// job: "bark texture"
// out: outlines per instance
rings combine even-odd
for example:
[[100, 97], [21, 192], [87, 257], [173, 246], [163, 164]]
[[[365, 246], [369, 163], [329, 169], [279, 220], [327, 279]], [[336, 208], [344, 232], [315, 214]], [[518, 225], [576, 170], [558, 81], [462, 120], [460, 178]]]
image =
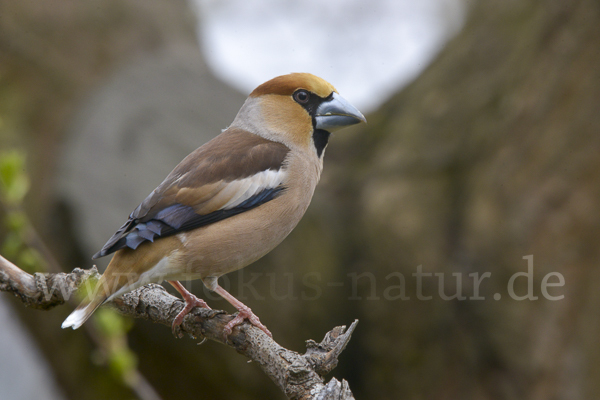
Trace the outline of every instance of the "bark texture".
[[[379, 325], [359, 338], [361, 355], [369, 355], [363, 381], [353, 381], [354, 393], [380, 393], [383, 399], [399, 392], [409, 398], [553, 399], [593, 398], [599, 395], [600, 352], [594, 343], [600, 334], [598, 286], [600, 282], [600, 201], [600, 67], [600, 4], [596, 1], [469, 1], [470, 15], [463, 30], [419, 78], [368, 119], [370, 123], [343, 148], [331, 146], [329, 155], [347, 160], [330, 181], [345, 180], [345, 190], [331, 202], [346, 201], [341, 219], [348, 220], [345, 231], [354, 233], [353, 269], [359, 273], [372, 272], [383, 287], [375, 294], [381, 296], [385, 287], [400, 282], [390, 274], [401, 272], [406, 279], [408, 301], [363, 302], [361, 321]], [[510, 297], [508, 284], [515, 273], [528, 273], [528, 256], [533, 256], [531, 300]], [[491, 274], [480, 283], [480, 300], [444, 300], [440, 288], [447, 296], [458, 292], [455, 273], [460, 275], [463, 295], [473, 297], [473, 278], [468, 274]], [[550, 296], [565, 296], [554, 302], [543, 295], [542, 283], [559, 281], [555, 272], [564, 276], [564, 286], [547, 288]], [[523, 274], [515, 279], [514, 293], [522, 298], [528, 294], [528, 279]], [[414, 275], [420, 264], [424, 272], [422, 294], [433, 299], [420, 301]], [[368, 280], [363, 278], [363, 299], [371, 293]], [[382, 323], [379, 315], [396, 316]]]
[[[312, 340], [307, 341], [307, 352], [303, 355], [284, 348], [258, 329], [246, 323], [235, 328], [230, 336], [225, 337], [223, 333], [225, 325], [234, 317], [222, 311], [195, 308], [183, 321], [180, 331], [193, 337], [209, 339], [231, 346], [239, 353], [256, 362], [269, 377], [285, 394], [287, 398], [300, 400], [333, 399], [348, 400], [354, 398], [346, 381], [339, 382], [334, 377], [326, 386], [323, 377], [337, 366], [339, 354], [345, 349], [358, 322], [354, 321], [348, 329], [344, 326], [337, 327], [327, 333], [322, 342], [318, 344]], [[99, 275], [96, 269], [86, 271], [78, 269], [69, 274], [40, 274], [30, 275], [0, 256], [0, 291], [11, 292], [29, 307], [46, 310], [63, 304], [70, 299], [81, 284], [88, 278], [98, 279]], [[113, 307], [123, 315], [145, 319], [170, 327], [178, 314], [184, 307], [183, 301], [169, 294], [161, 285], [151, 284], [126, 294], [112, 302]]]

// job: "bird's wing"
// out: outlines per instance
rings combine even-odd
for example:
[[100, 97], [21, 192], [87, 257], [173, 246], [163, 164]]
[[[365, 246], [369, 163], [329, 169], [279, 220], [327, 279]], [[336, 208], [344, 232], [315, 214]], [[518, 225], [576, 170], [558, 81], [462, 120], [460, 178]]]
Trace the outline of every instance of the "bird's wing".
[[214, 223], [259, 206], [275, 198], [284, 189], [283, 182], [286, 175], [285, 160], [289, 150], [286, 146], [240, 129], [229, 129], [188, 155], [166, 178], [130, 215], [125, 223], [92, 258], [98, 258], [126, 247], [135, 249], [145, 241], [154, 241], [155, 238], [168, 236]]

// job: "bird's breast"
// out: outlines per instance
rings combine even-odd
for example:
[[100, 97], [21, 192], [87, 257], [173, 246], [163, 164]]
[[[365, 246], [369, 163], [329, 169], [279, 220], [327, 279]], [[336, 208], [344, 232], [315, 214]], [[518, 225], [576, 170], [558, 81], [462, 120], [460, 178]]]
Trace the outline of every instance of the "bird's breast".
[[178, 235], [184, 249], [178, 254], [179, 262], [188, 270], [202, 277], [213, 276], [217, 277], [244, 267], [262, 257], [281, 243], [295, 227], [301, 219], [309, 205], [320, 174], [320, 168], [315, 168], [314, 160], [292, 156], [286, 163], [286, 178], [282, 184], [285, 189], [275, 198], [255, 208], [210, 225]]

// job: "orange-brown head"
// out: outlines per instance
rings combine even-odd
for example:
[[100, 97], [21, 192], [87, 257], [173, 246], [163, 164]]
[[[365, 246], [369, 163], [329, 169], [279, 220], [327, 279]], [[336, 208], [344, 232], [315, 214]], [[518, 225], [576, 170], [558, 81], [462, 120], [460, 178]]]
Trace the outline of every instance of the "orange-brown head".
[[321, 78], [309, 73], [293, 73], [276, 77], [258, 86], [250, 95], [250, 97], [255, 97], [272, 94], [274, 95], [291, 96], [296, 91], [300, 89], [305, 89], [323, 98], [327, 97], [333, 92], [337, 92], [334, 86]]
[[338, 93], [334, 86], [323, 79], [309, 73], [294, 73], [274, 78], [258, 86], [249, 96], [232, 125], [284, 144], [291, 148], [309, 149], [314, 148], [318, 155], [321, 156], [332, 131], [361, 122], [366, 122], [365, 118], [358, 110], [342, 97]]

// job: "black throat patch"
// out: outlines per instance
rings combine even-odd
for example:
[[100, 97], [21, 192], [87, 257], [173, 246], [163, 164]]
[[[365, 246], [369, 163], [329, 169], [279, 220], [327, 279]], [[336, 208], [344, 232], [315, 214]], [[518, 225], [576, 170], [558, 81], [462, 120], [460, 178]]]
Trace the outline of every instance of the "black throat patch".
[[318, 157], [321, 158], [326, 147], [330, 136], [330, 132], [320, 129], [316, 129], [316, 113], [319, 106], [324, 102], [331, 100], [333, 96], [333, 92], [325, 98], [319, 96], [314, 93], [306, 91], [305, 89], [300, 89], [295, 92], [293, 96], [297, 93], [301, 91], [309, 93], [309, 97], [306, 102], [298, 102], [308, 113], [311, 117], [314, 131], [313, 134], [313, 140]]
[[315, 129], [313, 135], [313, 139], [314, 143], [317, 153], [318, 157], [322, 157], [324, 150], [327, 146], [330, 135], [330, 132], [320, 129]]

